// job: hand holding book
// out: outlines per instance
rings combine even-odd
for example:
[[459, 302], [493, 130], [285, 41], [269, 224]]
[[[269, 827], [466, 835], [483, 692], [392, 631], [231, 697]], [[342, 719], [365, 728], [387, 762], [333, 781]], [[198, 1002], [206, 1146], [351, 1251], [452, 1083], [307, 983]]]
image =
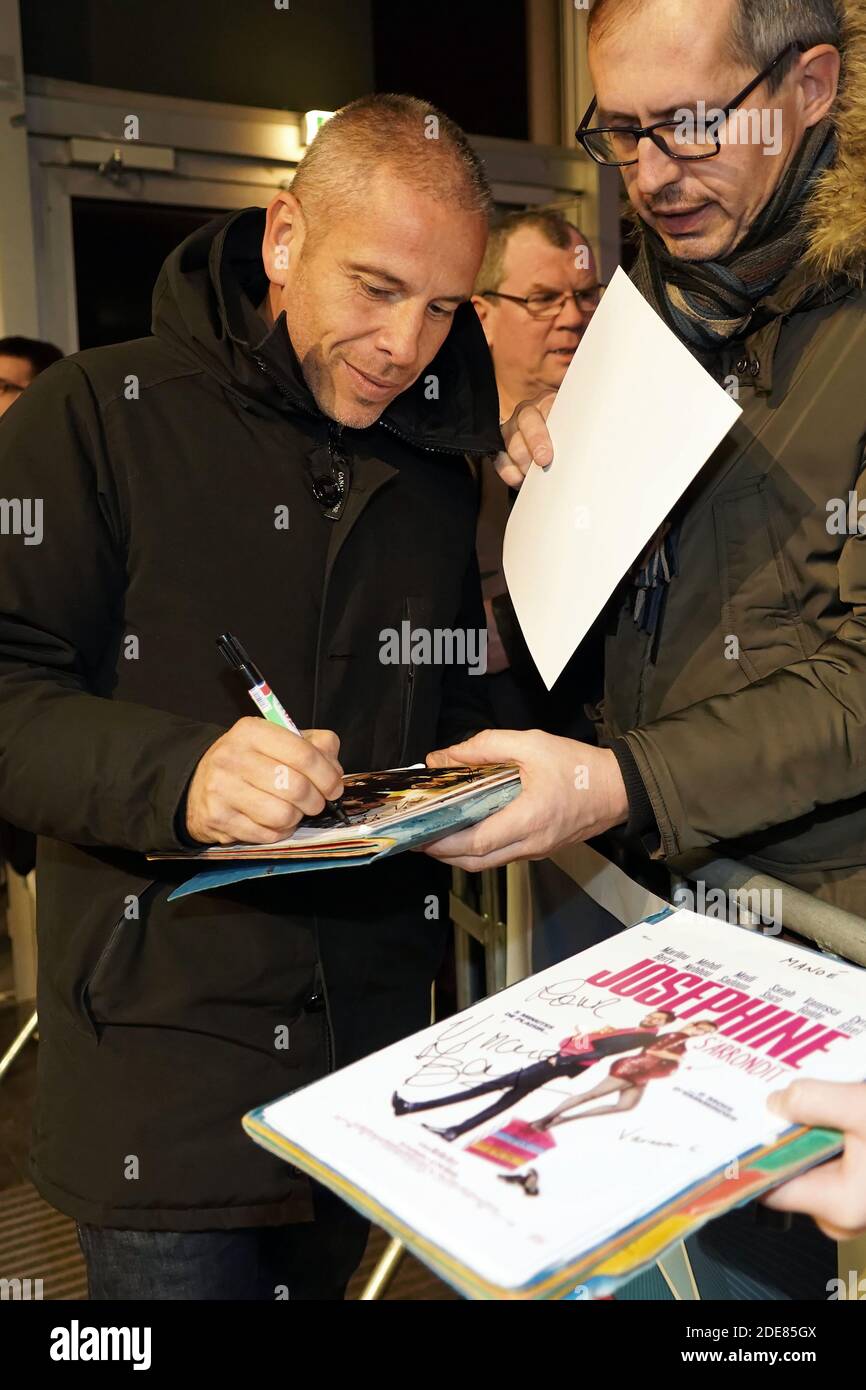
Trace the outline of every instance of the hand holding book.
[[628, 820], [628, 799], [617, 759], [612, 751], [536, 731], [500, 731], [488, 730], [463, 743], [428, 755], [427, 763], [433, 768], [500, 761], [519, 766], [523, 793], [502, 810], [474, 826], [438, 840], [426, 850], [432, 856], [464, 870], [473, 871], [499, 867], [517, 859], [543, 859], [561, 847], [588, 839]]
[[777, 1211], [806, 1213], [811, 1216], [827, 1236], [836, 1241], [847, 1241], [866, 1235], [866, 1084], [832, 1082], [805, 1078], [768, 1097], [768, 1108], [791, 1123], [841, 1130], [844, 1136], [844, 1151], [839, 1158], [794, 1178], [762, 1197], [763, 1204]]
[[[291, 822], [290, 833], [280, 837], [277, 831], [256, 826], [256, 838], [245, 841], [226, 838], [228, 826], [245, 823], [225, 811], [227, 795], [247, 796], [251, 788], [233, 791], [238, 766], [237, 749], [226, 749], [223, 783], [215, 782], [214, 803], [221, 837], [195, 851], [148, 855], [148, 859], [190, 859], [228, 862], [230, 867], [208, 870], [173, 891], [172, 898], [246, 879], [295, 872], [369, 864], [382, 857], [427, 845], [433, 840], [492, 815], [520, 792], [520, 775], [515, 765], [392, 769], [345, 776], [339, 809], [326, 806], [321, 786], [314, 793], [318, 813], [298, 819], [295, 801], [284, 803], [272, 813]], [[263, 735], [272, 737], [286, 732], [255, 719], [241, 722], [255, 726], [246, 732], [255, 752]], [[288, 734], [292, 754], [298, 757], [305, 740]], [[263, 776], [273, 775], [273, 766], [258, 753]], [[290, 790], [290, 797], [309, 794]], [[273, 808], [266, 806], [262, 814], [270, 815]]]

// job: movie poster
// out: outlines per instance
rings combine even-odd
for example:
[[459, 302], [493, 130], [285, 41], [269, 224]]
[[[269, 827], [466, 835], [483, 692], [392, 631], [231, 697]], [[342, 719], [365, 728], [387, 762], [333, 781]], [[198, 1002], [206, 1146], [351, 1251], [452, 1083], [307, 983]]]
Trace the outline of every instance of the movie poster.
[[671, 910], [259, 1111], [247, 1127], [262, 1142], [270, 1131], [335, 1179], [410, 1229], [439, 1253], [492, 1283], [515, 1288], [604, 1244], [713, 1175], [734, 1182], [747, 1155], [777, 1141], [788, 1129], [766, 1109], [766, 1097], [800, 1075], [852, 1081], [866, 1077], [866, 976], [858, 967], [683, 910]]

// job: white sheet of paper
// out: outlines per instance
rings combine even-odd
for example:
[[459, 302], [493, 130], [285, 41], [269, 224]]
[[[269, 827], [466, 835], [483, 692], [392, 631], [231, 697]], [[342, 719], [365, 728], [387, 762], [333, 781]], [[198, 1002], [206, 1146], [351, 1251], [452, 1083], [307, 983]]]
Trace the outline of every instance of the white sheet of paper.
[[550, 690], [624, 574], [637, 561], [669, 511], [739, 417], [741, 408], [707, 373], [640, 294], [622, 269], [618, 269], [569, 367], [548, 420], [555, 460], [547, 469], [532, 466], [511, 513], [504, 541], [504, 571], [520, 626], [544, 682]]

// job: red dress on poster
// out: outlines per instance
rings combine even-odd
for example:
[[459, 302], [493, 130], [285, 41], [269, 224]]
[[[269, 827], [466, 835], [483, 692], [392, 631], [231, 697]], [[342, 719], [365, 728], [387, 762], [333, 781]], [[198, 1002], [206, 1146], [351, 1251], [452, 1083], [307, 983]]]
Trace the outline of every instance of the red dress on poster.
[[616, 1060], [610, 1068], [610, 1075], [625, 1080], [636, 1086], [642, 1086], [654, 1079], [659, 1079], [669, 1075], [677, 1070], [679, 1063], [674, 1059], [658, 1055], [662, 1051], [683, 1054], [688, 1040], [688, 1035], [683, 1033], [670, 1033], [649, 1046], [636, 1056], [627, 1056]]

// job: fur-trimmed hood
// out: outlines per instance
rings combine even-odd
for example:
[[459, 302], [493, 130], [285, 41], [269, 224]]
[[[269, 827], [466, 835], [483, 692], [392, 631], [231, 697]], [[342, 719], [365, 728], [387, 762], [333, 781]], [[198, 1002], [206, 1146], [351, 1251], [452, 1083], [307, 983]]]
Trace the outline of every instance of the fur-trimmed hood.
[[844, 5], [846, 34], [841, 91], [833, 117], [839, 140], [839, 151], [833, 166], [820, 175], [808, 209], [809, 238], [808, 265], [824, 279], [840, 274], [848, 275], [862, 283], [866, 275], [866, 0], [848, 0]]

